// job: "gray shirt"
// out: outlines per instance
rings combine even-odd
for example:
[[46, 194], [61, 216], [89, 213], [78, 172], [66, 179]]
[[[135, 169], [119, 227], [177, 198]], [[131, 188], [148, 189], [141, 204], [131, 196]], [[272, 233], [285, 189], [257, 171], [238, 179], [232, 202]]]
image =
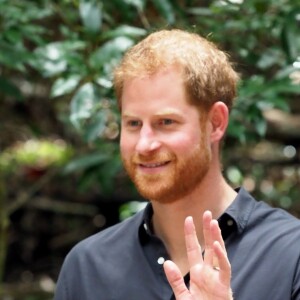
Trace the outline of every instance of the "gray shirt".
[[[151, 233], [151, 224], [152, 208], [149, 203], [146, 209], [127, 220], [92, 236], [77, 244], [66, 257], [57, 284], [55, 300], [166, 300], [175, 299], [164, 273], [162, 265], [168, 254], [162, 242]], [[218, 220], [221, 228], [232, 270], [232, 288], [235, 300], [300, 300], [300, 221], [281, 209], [272, 208], [265, 203], [256, 201], [241, 187], [235, 200]], [[187, 273], [185, 280], [188, 287], [189, 276]]]

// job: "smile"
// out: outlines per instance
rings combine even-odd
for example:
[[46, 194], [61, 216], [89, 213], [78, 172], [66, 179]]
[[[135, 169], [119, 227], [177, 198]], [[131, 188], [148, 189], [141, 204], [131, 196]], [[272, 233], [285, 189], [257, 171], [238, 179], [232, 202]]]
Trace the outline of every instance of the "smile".
[[168, 161], [164, 162], [154, 163], [143, 163], [139, 164], [141, 167], [146, 168], [155, 168], [167, 165], [170, 162]]

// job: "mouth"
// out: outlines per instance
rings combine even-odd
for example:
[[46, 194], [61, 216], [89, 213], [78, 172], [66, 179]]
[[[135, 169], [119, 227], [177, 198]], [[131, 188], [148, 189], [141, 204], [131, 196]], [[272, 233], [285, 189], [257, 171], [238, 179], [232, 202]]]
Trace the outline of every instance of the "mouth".
[[165, 162], [149, 163], [140, 163], [139, 166], [143, 168], [158, 168], [166, 165], [170, 163], [170, 161], [165, 161]]
[[155, 175], [162, 174], [168, 167], [168, 165], [172, 162], [170, 161], [164, 161], [162, 162], [142, 162], [144, 163], [139, 162], [137, 166], [138, 166], [138, 169], [141, 174], [148, 175]]

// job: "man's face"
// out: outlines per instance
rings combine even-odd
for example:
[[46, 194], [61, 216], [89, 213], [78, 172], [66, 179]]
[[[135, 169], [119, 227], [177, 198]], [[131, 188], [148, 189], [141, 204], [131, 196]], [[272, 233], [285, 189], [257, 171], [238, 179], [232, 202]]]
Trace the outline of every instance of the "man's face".
[[210, 145], [206, 131], [205, 123], [201, 123], [198, 109], [187, 102], [183, 83], [180, 73], [175, 67], [167, 70], [158, 72], [152, 76], [125, 81], [122, 97], [122, 125], [120, 146], [122, 159], [126, 170], [142, 196], [147, 199], [167, 203], [175, 201], [191, 193], [201, 182], [207, 173], [210, 165], [211, 157]]

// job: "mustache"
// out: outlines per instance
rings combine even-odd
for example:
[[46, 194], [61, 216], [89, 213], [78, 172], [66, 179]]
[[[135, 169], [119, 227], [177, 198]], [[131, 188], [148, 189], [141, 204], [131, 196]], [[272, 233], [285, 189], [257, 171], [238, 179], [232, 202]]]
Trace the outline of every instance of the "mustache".
[[175, 156], [173, 154], [166, 152], [157, 154], [146, 155], [148, 156], [144, 155], [138, 154], [137, 153], [132, 156], [131, 161], [135, 164], [139, 164], [155, 162], [163, 162], [173, 160], [175, 159]]

